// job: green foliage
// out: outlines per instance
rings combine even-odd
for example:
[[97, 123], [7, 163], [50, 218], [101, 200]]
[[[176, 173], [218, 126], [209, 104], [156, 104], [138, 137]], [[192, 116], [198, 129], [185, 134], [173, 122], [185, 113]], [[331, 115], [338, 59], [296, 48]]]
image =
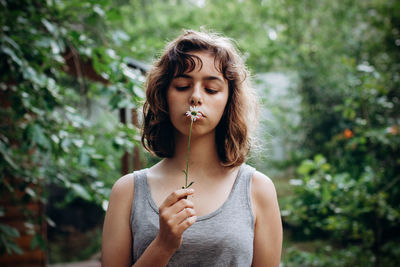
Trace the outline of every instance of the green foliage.
[[[332, 173], [332, 169], [323, 156], [318, 155], [312, 160], [304, 160], [297, 170], [300, 178], [291, 180], [295, 194], [283, 212], [286, 216], [285, 221], [292, 225], [295, 239], [313, 239], [328, 238], [344, 249], [335, 251], [338, 262], [332, 261], [328, 264], [323, 261], [327, 253], [322, 250], [315, 254], [301, 252], [293, 249], [289, 254], [288, 258], [291, 263], [304, 264], [308, 266], [351, 266], [355, 263], [364, 266], [374, 266], [378, 257], [384, 256], [379, 261], [387, 261], [389, 265], [383, 266], [396, 266], [390, 261], [400, 257], [397, 244], [397, 238], [390, 235], [398, 231], [398, 227], [400, 220], [400, 213], [393, 203], [390, 203], [391, 197], [385, 189], [377, 187], [376, 182], [383, 179], [380, 174], [374, 173], [371, 167], [366, 167], [364, 171], [360, 177], [353, 177], [348, 173]], [[343, 253], [349, 257], [342, 257]]]
[[[356, 246], [349, 246], [343, 249], [326, 245], [327, 246], [318, 247], [314, 252], [300, 250], [295, 248], [288, 249], [285, 258], [286, 263], [283, 265], [288, 267], [303, 266], [325, 266], [329, 267], [340, 266], [348, 267], [353, 266], [361, 266], [370, 267], [378, 265], [377, 264], [376, 256], [369, 250], [365, 250], [364, 248]], [[396, 267], [400, 259], [400, 255], [398, 245], [395, 243], [388, 243], [383, 247], [382, 251], [386, 257], [381, 259], [381, 266]]]
[[84, 233], [74, 232], [74, 235], [58, 235], [55, 240], [52, 241], [52, 246], [49, 246], [49, 262], [68, 262], [83, 261], [88, 259], [92, 257], [101, 250], [101, 243], [102, 233], [101, 228], [95, 228]]
[[[68, 189], [66, 203], [78, 197], [102, 205], [108, 197], [112, 183], [119, 175], [119, 160], [124, 150], [130, 149], [138, 142], [137, 129], [131, 124], [123, 125], [118, 122], [114, 111], [122, 107], [136, 107], [141, 100], [143, 94], [140, 88], [143, 78], [141, 74], [128, 69], [126, 59], [120, 56], [119, 50], [126, 38], [126, 34], [113, 28], [113, 23], [117, 23], [120, 6], [115, 7], [111, 1], [0, 1], [0, 6], [3, 11], [0, 21], [0, 85], [1, 105], [0, 160], [1, 180], [0, 195], [10, 197], [22, 208], [26, 202], [33, 200], [46, 201], [46, 192], [42, 190], [51, 183]], [[1, 253], [19, 252], [12, 240], [18, 236], [12, 228], [2, 225], [0, 232], [2, 237], [0, 241]], [[96, 72], [108, 82], [104, 83], [93, 82], [83, 75], [82, 64], [92, 65]], [[75, 68], [76, 77], [67, 74], [68, 68], [67, 62], [71, 57]], [[45, 245], [37, 234], [31, 243], [33, 247]], [[17, 194], [18, 190], [26, 193], [21, 199]], [[28, 216], [29, 221], [35, 220], [33, 216]]]
[[[374, 255], [368, 251], [363, 251], [362, 248], [356, 247], [351, 247], [345, 250], [335, 249], [330, 246], [325, 246], [321, 248], [318, 248], [316, 252], [307, 252], [294, 249], [290, 249], [287, 253], [287, 259], [288, 263], [284, 265], [288, 267], [303, 266], [325, 266], [329, 267], [340, 266], [363, 266], [367, 267], [369, 266], [373, 266], [374, 259]], [[392, 266], [390, 265], [384, 265], [387, 266]]]
[[19, 233], [16, 229], [5, 224], [0, 224], [0, 238], [2, 246], [0, 248], [0, 253], [2, 254], [7, 253], [9, 254], [14, 253], [21, 254], [22, 250], [13, 242], [14, 239], [20, 237]]
[[[394, 259], [398, 259], [398, 237], [400, 220], [398, 206], [400, 198], [399, 181], [400, 166], [399, 103], [399, 41], [400, 31], [398, 22], [400, 5], [395, 1], [371, 1], [362, 2], [346, 1], [337, 2], [321, 1], [286, 1], [293, 21], [289, 21], [287, 36], [296, 56], [292, 63], [298, 73], [300, 82], [299, 91], [302, 100], [301, 113], [302, 120], [296, 133], [305, 138], [298, 138], [296, 151], [292, 155], [292, 163], [298, 166], [297, 179], [292, 180], [294, 193], [283, 212], [285, 222], [295, 229], [295, 237], [299, 239], [311, 239], [326, 238], [338, 247], [340, 265], [349, 266], [353, 263], [369, 266], [393, 266]], [[315, 253], [298, 253], [290, 260], [301, 260], [303, 265], [320, 266], [331, 266], [322, 259], [328, 255], [321, 252]], [[342, 248], [353, 254], [350, 258], [340, 257]], [[363, 248], [360, 254], [353, 246]], [[361, 253], [374, 256], [362, 258]]]
[[290, 52], [288, 45], [279, 38], [281, 33], [284, 29], [282, 22], [280, 16], [282, 5], [266, 1], [228, 1], [224, 0], [210, 1], [177, 1], [173, 0], [163, 1], [149, 1], [131, 1], [131, 4], [124, 7], [121, 12], [123, 21], [121, 25], [124, 30], [130, 36], [134, 36], [125, 48], [127, 53], [135, 53], [139, 59], [149, 60], [156, 58], [166, 43], [182, 33], [182, 29], [193, 29], [198, 30], [202, 28], [219, 32], [235, 40], [251, 68], [263, 72], [279, 65], [279, 61], [286, 53]]
[[[291, 150], [287, 161], [275, 165], [299, 170], [292, 181], [294, 194], [282, 211], [286, 225], [296, 230], [293, 237], [304, 240], [325, 238], [334, 245], [309, 252], [290, 249], [284, 263], [290, 266], [310, 266], [391, 265], [400, 255], [397, 236], [399, 232], [400, 170], [399, 88], [400, 84], [400, 33], [399, 24], [400, 4], [395, 0], [339, 1], [318, 0], [246, 1], [153, 1], [103, 1], [8, 1], [2, 0], [0, 6], [6, 11], [0, 18], [0, 95], [2, 100], [0, 142], [1, 196], [19, 189], [26, 192], [25, 202], [32, 198], [45, 200], [47, 195], [30, 188], [28, 184], [44, 185], [54, 183], [69, 189], [64, 205], [77, 197], [103, 205], [109, 193], [113, 178], [118, 177], [119, 159], [125, 149], [131, 149], [138, 141], [138, 130], [132, 125], [119, 125], [112, 112], [121, 107], [138, 107], [143, 96], [140, 85], [144, 78], [126, 68], [128, 57], [150, 61], [156, 57], [166, 42], [187, 28], [216, 30], [236, 40], [253, 73], [271, 71], [285, 72], [294, 77], [291, 93], [300, 96], [300, 108], [294, 107], [292, 102], [265, 102], [282, 127], [271, 130], [268, 123], [263, 131], [282, 136], [287, 150]], [[80, 75], [75, 78], [66, 73], [66, 56], [79, 55], [93, 66], [96, 72], [109, 83], [103, 84], [93, 82]], [[14, 230], [0, 227], [1, 247], [13, 251], [10, 241], [15, 237]], [[91, 108], [93, 102], [100, 103], [104, 113], [93, 119], [100, 112]], [[300, 122], [285, 115], [293, 113], [301, 115]], [[17, 183], [16, 177], [24, 183]]]
[[396, 228], [400, 220], [400, 212], [388, 203], [390, 195], [376, 187], [376, 180], [382, 178], [369, 167], [366, 167], [364, 173], [359, 177], [353, 177], [346, 173], [332, 174], [331, 167], [321, 155], [317, 155], [313, 160], [305, 160], [297, 170], [301, 179], [294, 179], [290, 181], [295, 187], [295, 196], [288, 208], [289, 212], [287, 220], [294, 226], [302, 226], [295, 233], [315, 238], [322, 234], [328, 235], [338, 242], [359, 242], [367, 248], [372, 248], [378, 236], [376, 231], [388, 231]]

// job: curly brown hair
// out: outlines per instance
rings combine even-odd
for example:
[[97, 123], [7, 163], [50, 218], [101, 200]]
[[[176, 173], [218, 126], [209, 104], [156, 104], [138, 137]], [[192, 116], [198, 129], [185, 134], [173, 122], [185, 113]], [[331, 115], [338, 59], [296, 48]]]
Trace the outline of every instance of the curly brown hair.
[[256, 116], [256, 104], [254, 91], [250, 84], [248, 71], [239, 53], [230, 40], [215, 33], [200, 31], [186, 30], [183, 34], [166, 46], [164, 52], [148, 74], [145, 86], [146, 90], [146, 100], [143, 107], [144, 121], [142, 131], [142, 144], [149, 151], [160, 157], [172, 157], [175, 150], [174, 128], [170, 120], [166, 95], [171, 82], [174, 76], [195, 70], [196, 62], [202, 64], [201, 60], [190, 52], [206, 51], [214, 55], [214, 61], [217, 68], [228, 82], [229, 94], [227, 103], [222, 117], [216, 128], [216, 136], [215, 141], [219, 158], [223, 166], [238, 166], [244, 162], [249, 152], [251, 144], [251, 132]]

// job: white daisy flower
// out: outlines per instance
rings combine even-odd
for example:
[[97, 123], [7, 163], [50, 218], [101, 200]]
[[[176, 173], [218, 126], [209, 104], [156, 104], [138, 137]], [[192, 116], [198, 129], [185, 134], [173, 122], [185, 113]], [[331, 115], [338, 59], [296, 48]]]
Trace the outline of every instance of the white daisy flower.
[[199, 110], [197, 106], [190, 106], [190, 110], [185, 113], [186, 117], [190, 117], [191, 121], [189, 130], [188, 145], [186, 160], [186, 170], [183, 170], [183, 171], [185, 175], [185, 186], [182, 186], [182, 190], [183, 189], [190, 187], [193, 183], [193, 181], [188, 184], [189, 163], [190, 146], [191, 138], [192, 128], [194, 121], [203, 117], [202, 113]]
[[190, 117], [192, 121], [196, 121], [198, 119], [202, 117], [202, 115], [199, 111], [198, 107], [196, 106], [190, 106], [190, 110], [186, 112], [186, 116]]

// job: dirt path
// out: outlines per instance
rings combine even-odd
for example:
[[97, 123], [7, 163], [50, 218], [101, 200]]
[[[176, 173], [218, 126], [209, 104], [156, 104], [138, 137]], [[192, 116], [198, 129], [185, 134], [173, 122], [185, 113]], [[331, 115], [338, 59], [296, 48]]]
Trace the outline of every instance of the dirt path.
[[96, 260], [90, 260], [88, 261], [79, 262], [71, 263], [63, 263], [51, 264], [47, 266], [49, 267], [101, 267], [101, 265], [100, 261]]
[[87, 260], [79, 262], [62, 263], [50, 264], [49, 263], [48, 267], [101, 267], [101, 253], [99, 252], [95, 254]]

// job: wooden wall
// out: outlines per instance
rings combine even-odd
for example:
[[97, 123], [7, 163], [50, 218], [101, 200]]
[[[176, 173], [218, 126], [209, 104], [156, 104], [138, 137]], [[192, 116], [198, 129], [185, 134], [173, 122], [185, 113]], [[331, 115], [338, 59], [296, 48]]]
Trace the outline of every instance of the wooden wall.
[[31, 243], [33, 236], [29, 226], [27, 227], [26, 222], [28, 222], [30, 217], [32, 221], [32, 226], [37, 233], [40, 234], [44, 241], [46, 239], [46, 229], [44, 204], [36, 200], [30, 200], [23, 206], [15, 204], [20, 202], [15, 200], [22, 198], [27, 193], [18, 192], [13, 196], [10, 195], [6, 196], [1, 196], [0, 203], [0, 207], [6, 208], [4, 216], [0, 217], [0, 222], [17, 229], [20, 233], [20, 237], [16, 239], [17, 245], [23, 250], [23, 254], [12, 254], [10, 255], [6, 254], [0, 256], [0, 266], [4, 267], [8, 266], [23, 267], [39, 267], [46, 266], [46, 253], [39, 248], [31, 249]]

